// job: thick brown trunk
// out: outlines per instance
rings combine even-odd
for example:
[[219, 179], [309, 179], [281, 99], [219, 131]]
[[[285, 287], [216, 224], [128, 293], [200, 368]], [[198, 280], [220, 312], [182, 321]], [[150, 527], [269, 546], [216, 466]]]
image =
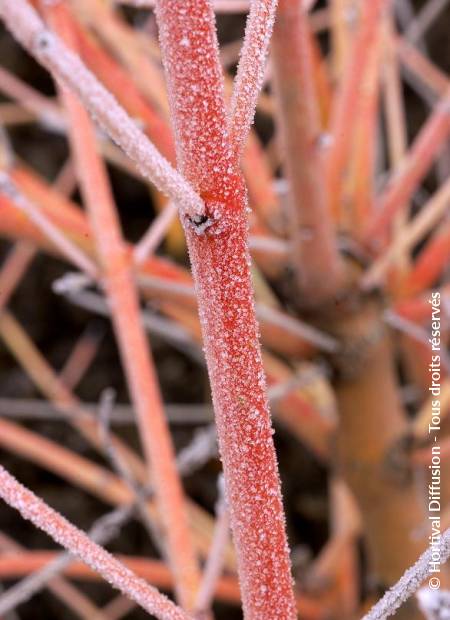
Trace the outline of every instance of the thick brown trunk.
[[[346, 354], [339, 359], [341, 371], [337, 386], [337, 395], [340, 414], [340, 425], [337, 440], [337, 461], [343, 475], [355, 495], [363, 516], [364, 534], [370, 569], [376, 584], [383, 588], [391, 586], [427, 546], [419, 532], [426, 522], [425, 501], [411, 471], [402, 458], [402, 440], [407, 430], [407, 419], [399, 397], [392, 344], [389, 335], [382, 323], [379, 309], [375, 303], [370, 303], [340, 323], [338, 330], [345, 344]], [[413, 602], [399, 611], [396, 617], [411, 620], [421, 617]]]

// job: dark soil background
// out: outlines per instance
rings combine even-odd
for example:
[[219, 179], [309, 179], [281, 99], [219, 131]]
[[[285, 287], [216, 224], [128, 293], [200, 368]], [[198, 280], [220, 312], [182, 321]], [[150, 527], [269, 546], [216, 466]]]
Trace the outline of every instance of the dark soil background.
[[[114, 340], [109, 321], [72, 306], [68, 301], [52, 292], [52, 282], [67, 271], [67, 265], [48, 256], [38, 255], [9, 306], [55, 370], [62, 367], [78, 338], [88, 325], [104, 334], [96, 360], [76, 390], [80, 398], [87, 401], [96, 401], [104, 387], [113, 386], [117, 392], [118, 402], [129, 402]], [[316, 554], [327, 538], [327, 474], [303, 447], [281, 428], [277, 428], [276, 441], [283, 482], [290, 540], [299, 564], [298, 571], [311, 554]], [[109, 510], [108, 506], [51, 474], [1, 449], [0, 461], [25, 484], [81, 528], [88, 529], [94, 520]], [[164, 398], [168, 403], [203, 403], [209, 399], [208, 381], [203, 368], [159, 338], [152, 337], [151, 342]], [[12, 129], [10, 135], [16, 154], [48, 179], [54, 178], [68, 153], [65, 139], [30, 124]], [[126, 236], [133, 242], [142, 235], [155, 214], [145, 186], [112, 168], [110, 173]], [[46, 94], [54, 94], [53, 85], [47, 74], [14, 43], [3, 29], [0, 33], [0, 58], [3, 65]], [[42, 398], [33, 385], [0, 342], [0, 397]], [[21, 519], [14, 511], [2, 505], [0, 509], [0, 528], [29, 549], [57, 548], [49, 538]], [[212, 460], [185, 481], [186, 491], [200, 504], [212, 513], [216, 497], [216, 478], [221, 466], [216, 460]], [[70, 620], [73, 616], [54, 596], [44, 591], [29, 602], [20, 606], [15, 617], [24, 620]], [[25, 423], [30, 428], [94, 461], [99, 458], [64, 421]], [[132, 520], [108, 547], [111, 551], [144, 556], [156, 555], [146, 532], [137, 520]], [[448, 74], [450, 68], [449, 7], [429, 32], [425, 42], [431, 58]], [[406, 85], [409, 131], [413, 137], [428, 113], [427, 106]], [[240, 37], [244, 26], [244, 18], [227, 16], [219, 19], [220, 38], [224, 42]], [[115, 595], [108, 585], [83, 583], [82, 589], [98, 604], [105, 604]], [[189, 442], [195, 429], [192, 425], [177, 425], [172, 432], [178, 449]], [[235, 608], [217, 607], [217, 619], [238, 620], [242, 614]], [[138, 450], [139, 444], [135, 428], [121, 426], [116, 430]], [[272, 130], [270, 120], [258, 117], [257, 128], [264, 140]], [[10, 247], [9, 241], [0, 240], [0, 256], [2, 260]], [[138, 610], [126, 616], [132, 620], [147, 617]], [[139, 20], [140, 12], [129, 12], [129, 18]], [[2, 587], [7, 588], [12, 582], [4, 582]], [[414, 2], [417, 8], [425, 2]]]

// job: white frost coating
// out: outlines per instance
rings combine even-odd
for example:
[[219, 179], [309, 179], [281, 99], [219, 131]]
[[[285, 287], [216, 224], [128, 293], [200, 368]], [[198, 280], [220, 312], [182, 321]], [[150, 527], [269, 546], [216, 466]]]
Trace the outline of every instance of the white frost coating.
[[417, 592], [417, 596], [419, 607], [424, 614], [427, 620], [450, 620], [450, 590], [433, 590], [427, 587], [421, 589]]
[[91, 114], [111, 138], [133, 161], [141, 174], [155, 184], [157, 188], [178, 204], [183, 214], [191, 216], [203, 215], [205, 210], [203, 201], [188, 183], [159, 152], [153, 144], [143, 133], [116, 100], [86, 67], [78, 57], [47, 29], [38, 15], [24, 0], [0, 0], [0, 16], [16, 39], [57, 79], [62, 82], [78, 95]]
[[246, 30], [232, 96], [230, 118], [230, 135], [233, 151], [240, 157], [244, 148], [254, 117], [258, 96], [263, 83], [266, 61], [276, 12], [277, 0], [252, 0], [246, 26]]
[[[419, 558], [415, 564], [405, 572], [403, 576], [399, 580], [361, 620], [384, 620], [394, 614], [397, 609], [413, 594], [417, 591], [423, 582], [430, 575], [430, 564], [432, 549], [428, 548]], [[450, 527], [442, 534], [440, 542], [440, 553], [441, 563], [443, 564], [450, 558]]]
[[24, 518], [30, 521], [37, 527], [45, 532], [74, 555], [78, 557], [95, 571], [102, 575], [109, 583], [135, 602], [150, 614], [161, 620], [190, 620], [191, 618], [171, 601], [142, 579], [137, 576], [109, 553], [95, 543], [83, 532], [77, 528], [37, 497], [0, 466], [0, 496], [12, 507], [18, 510]]

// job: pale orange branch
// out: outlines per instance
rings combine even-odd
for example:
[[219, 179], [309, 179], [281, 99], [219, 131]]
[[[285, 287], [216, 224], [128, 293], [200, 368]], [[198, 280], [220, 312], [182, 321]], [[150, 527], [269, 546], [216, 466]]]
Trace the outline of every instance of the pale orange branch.
[[189, 616], [168, 599], [145, 581], [137, 576], [105, 550], [90, 540], [86, 534], [77, 528], [21, 484], [0, 465], [0, 497], [12, 507], [19, 511], [23, 517], [45, 532], [72, 553], [81, 559], [94, 570], [99, 573], [114, 587], [120, 590], [150, 614], [154, 615], [161, 620], [188, 620]]

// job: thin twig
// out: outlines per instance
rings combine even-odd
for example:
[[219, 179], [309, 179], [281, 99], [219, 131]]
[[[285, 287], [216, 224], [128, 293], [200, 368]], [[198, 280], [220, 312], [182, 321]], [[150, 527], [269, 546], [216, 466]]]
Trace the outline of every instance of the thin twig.
[[404, 35], [406, 39], [412, 43], [417, 43], [422, 38], [433, 23], [445, 9], [447, 7], [449, 0], [428, 0], [423, 6], [420, 11], [413, 20], [411, 20]]
[[398, 170], [395, 173], [377, 201], [374, 212], [365, 230], [364, 239], [369, 247], [375, 248], [380, 235], [385, 232], [398, 211], [411, 197], [428, 171], [431, 164], [442, 149], [450, 133], [450, 86], [445, 95], [440, 99], [426, 123], [424, 124]]
[[345, 70], [335, 98], [330, 123], [331, 144], [326, 157], [326, 168], [327, 186], [333, 210], [337, 215], [339, 210], [342, 184], [341, 177], [352, 141], [353, 132], [352, 128], [353, 120], [359, 101], [358, 93], [372, 47], [376, 45], [379, 26], [383, 10], [389, 5], [389, 0], [372, 0], [363, 4], [358, 29], [354, 37]]
[[107, 454], [115, 471], [125, 484], [134, 496], [137, 509], [140, 515], [142, 522], [148, 533], [152, 541], [160, 553], [165, 556], [165, 550], [161, 540], [161, 532], [158, 531], [151, 519], [148, 508], [148, 500], [153, 493], [150, 488], [144, 489], [136, 482], [129, 468], [116, 449], [111, 439], [110, 426], [111, 413], [114, 405], [115, 397], [115, 392], [112, 388], [108, 388], [102, 391], [99, 407], [99, 418], [102, 434], [102, 440]]
[[[429, 332], [424, 328], [410, 320], [401, 316], [391, 309], [385, 311], [383, 317], [385, 322], [395, 329], [407, 334], [410, 338], [431, 348], [431, 341]], [[441, 354], [441, 363], [448, 373], [450, 371], [450, 358], [444, 350]]]
[[162, 240], [169, 227], [173, 221], [178, 211], [177, 205], [173, 201], [169, 201], [164, 208], [155, 219], [150, 226], [147, 231], [135, 246], [134, 251], [134, 260], [136, 265], [140, 265], [150, 256], [154, 253], [157, 247]]
[[102, 325], [98, 321], [94, 321], [89, 323], [77, 341], [65, 363], [59, 375], [60, 378], [70, 390], [74, 390], [79, 383], [96, 356], [105, 331]]
[[398, 57], [402, 64], [403, 72], [405, 76], [416, 91], [427, 101], [437, 97], [445, 95], [449, 85], [448, 77], [442, 71], [416, 48], [408, 43], [404, 38], [398, 38], [396, 42], [397, 53]]
[[177, 465], [180, 472], [184, 476], [190, 475], [199, 469], [209, 460], [217, 456], [217, 432], [214, 424], [211, 424], [204, 428], [197, 429], [190, 443], [178, 452], [177, 459]]
[[[47, 588], [52, 594], [62, 602], [82, 620], [115, 620], [107, 614], [107, 610], [102, 610], [98, 607], [78, 588], [68, 581], [65, 577], [57, 576], [48, 583]], [[12, 539], [2, 532], [0, 532], [0, 549], [4, 552], [3, 557], [8, 553], [10, 555], [14, 553], [21, 554], [25, 553], [26, 549], [18, 544], [16, 540]], [[31, 571], [35, 567], [29, 567]], [[8, 620], [5, 616], [4, 620]]]
[[[437, 551], [430, 546], [420, 557], [414, 565], [406, 571], [400, 579], [363, 618], [362, 620], [384, 620], [395, 613], [395, 612], [410, 596], [416, 592], [425, 579], [430, 575], [432, 553]], [[447, 561], [450, 556], [450, 528], [441, 534], [439, 549], [440, 557], [442, 565]]]
[[[419, 15], [416, 16], [413, 9], [411, 0], [402, 0], [398, 3], [398, 8], [404, 7], [403, 11], [405, 14], [402, 18], [402, 24], [404, 32], [404, 38], [415, 46], [425, 57], [429, 56], [428, 46], [425, 39], [426, 29], [445, 7], [449, 0], [434, 2], [427, 2]], [[449, 149], [444, 147], [437, 161], [437, 175], [439, 183], [443, 182], [448, 177], [450, 162], [450, 153]], [[422, 94], [432, 110], [435, 101], [429, 99], [426, 92]]]
[[262, 87], [265, 73], [267, 55], [274, 22], [277, 0], [252, 0], [250, 4], [250, 12], [248, 16], [244, 40], [242, 47], [231, 101], [230, 122], [230, 140], [232, 147], [238, 158], [241, 157], [254, 117], [258, 97]]
[[[7, 398], [0, 398], [0, 417], [16, 419], [31, 420], [63, 421], [67, 418], [75, 418], [79, 416], [79, 411], [68, 411], [62, 416], [59, 408], [45, 400], [33, 399]], [[194, 425], [207, 424], [213, 422], [213, 411], [211, 405], [205, 404], [196, 404], [190, 405], [165, 403], [165, 411], [170, 424], [181, 425]], [[111, 414], [111, 424], [115, 426], [131, 425], [135, 423], [135, 414], [132, 406], [124, 404], [115, 404]], [[83, 402], [82, 406], [85, 410], [93, 412], [93, 415], [98, 415], [98, 404], [91, 402]]]
[[370, 267], [361, 279], [361, 288], [368, 289], [378, 285], [385, 276], [389, 268], [396, 258], [412, 250], [417, 243], [426, 236], [445, 214], [450, 204], [450, 180], [447, 180], [417, 214], [412, 221], [403, 226], [402, 230], [396, 235], [388, 248], [372, 263]]
[[[143, 326], [150, 332], [165, 339], [183, 352], [188, 354], [198, 362], [204, 357], [199, 353], [197, 346], [193, 343], [192, 338], [184, 327], [168, 319], [151, 312], [148, 309], [141, 312], [141, 318]], [[72, 289], [70, 293], [65, 293], [66, 298], [73, 304], [95, 313], [101, 316], [111, 316], [111, 310], [105, 298], [101, 295], [95, 292], [82, 290], [76, 291]], [[57, 279], [55, 291], [60, 293], [59, 283], [62, 281]]]
[[214, 531], [210, 551], [207, 558], [203, 573], [201, 582], [196, 601], [197, 614], [200, 618], [205, 617], [210, 609], [213, 601], [217, 582], [220, 577], [223, 567], [223, 562], [224, 552], [230, 536], [228, 511], [226, 503], [223, 485], [223, 478], [221, 475], [218, 480], [219, 498], [216, 505], [216, 518]]
[[[394, 26], [391, 14], [385, 19], [385, 34], [386, 50], [384, 54], [384, 64], [382, 76], [383, 80], [383, 89], [384, 109], [386, 118], [387, 148], [388, 163], [391, 170], [395, 171], [399, 170], [403, 159], [406, 153], [408, 143], [405, 105], [403, 96], [398, 49], [394, 39]], [[401, 207], [395, 220], [394, 231], [394, 242], [400, 237], [403, 232], [409, 213], [409, 204], [407, 203]], [[396, 266], [401, 271], [407, 267], [409, 258], [406, 252], [401, 252], [396, 259]]]
[[339, 341], [335, 338], [301, 320], [290, 316], [285, 313], [276, 310], [264, 304], [257, 304], [256, 308], [258, 318], [263, 320], [269, 325], [271, 324], [283, 327], [286, 331], [296, 335], [308, 342], [327, 352], [337, 352], [340, 347]]
[[24, 47], [59, 80], [76, 92], [86, 107], [103, 128], [134, 162], [141, 174], [152, 182], [163, 192], [178, 204], [183, 213], [192, 217], [198, 217], [204, 215], [204, 203], [182, 176], [176, 172], [114, 98], [85, 66], [75, 54], [47, 29], [38, 15], [25, 0], [15, 0], [14, 4], [8, 0], [0, 0], [0, 15], [11, 32]]
[[18, 241], [10, 251], [4, 263], [0, 272], [0, 312], [8, 304], [9, 300], [15, 289], [17, 284], [25, 273], [36, 254], [35, 248], [26, 241]]
[[3, 172], [0, 175], [0, 191], [8, 197], [16, 207], [25, 213], [31, 220], [70, 262], [93, 279], [97, 278], [97, 267], [86, 254], [63, 233], [44, 213], [41, 209], [25, 196], [7, 173]]
[[[398, 20], [400, 26], [402, 30], [406, 33], [410, 27], [410, 26], [415, 20], [415, 11], [412, 0], [398, 0], [394, 3], [395, 15]], [[426, 53], [426, 46], [424, 41], [422, 37], [416, 39], [416, 46], [424, 53]]]
[[19, 511], [23, 517], [45, 532], [74, 555], [81, 559], [94, 570], [102, 575], [106, 581], [132, 599], [141, 607], [161, 620], [188, 620], [188, 615], [144, 580], [138, 577], [110, 554], [94, 542], [83, 532], [77, 528], [21, 484], [2, 467], [0, 467], [0, 496], [12, 507]]
[[64, 128], [64, 119], [58, 106], [54, 101], [46, 97], [22, 81], [3, 67], [0, 67], [0, 91], [19, 102], [24, 109], [30, 112], [40, 120], [46, 127], [60, 131]]
[[[66, 568], [75, 559], [71, 553], [63, 552], [55, 559], [40, 570], [31, 574], [12, 586], [0, 596], [0, 614], [6, 613], [29, 600], [42, 589]], [[130, 518], [134, 511], [134, 506], [130, 505], [127, 505], [117, 508], [96, 520], [89, 531], [88, 535], [92, 541], [100, 545], [104, 545], [110, 540], [117, 537], [120, 529]]]

